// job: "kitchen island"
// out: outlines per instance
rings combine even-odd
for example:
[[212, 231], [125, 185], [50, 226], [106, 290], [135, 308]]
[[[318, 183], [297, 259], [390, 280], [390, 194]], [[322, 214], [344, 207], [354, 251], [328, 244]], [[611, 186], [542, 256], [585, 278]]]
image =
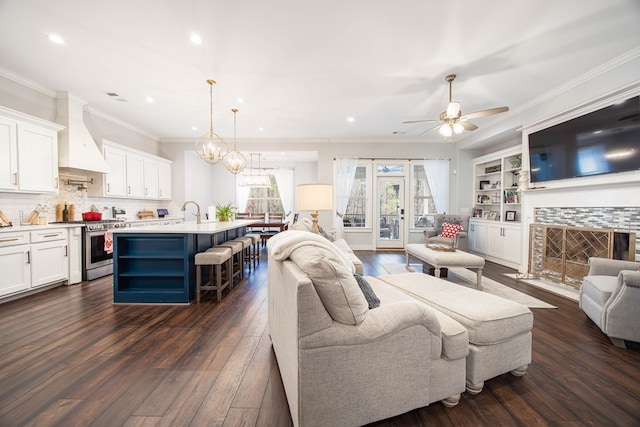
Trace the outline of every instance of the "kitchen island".
[[211, 247], [244, 234], [247, 226], [257, 222], [256, 220], [237, 220], [226, 222], [216, 222], [210, 221], [199, 224], [195, 222], [185, 222], [180, 224], [149, 226], [141, 228], [117, 229], [113, 232], [113, 244], [114, 272], [113, 277], [114, 303], [188, 304], [195, 299], [196, 288], [194, 259], [196, 253], [204, 251]]

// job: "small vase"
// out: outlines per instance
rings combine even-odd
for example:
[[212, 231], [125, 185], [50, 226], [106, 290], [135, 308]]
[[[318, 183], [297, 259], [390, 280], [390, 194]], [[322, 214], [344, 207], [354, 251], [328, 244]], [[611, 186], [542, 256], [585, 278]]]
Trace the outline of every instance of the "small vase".
[[522, 170], [519, 175], [519, 185], [518, 190], [523, 191], [529, 189], [529, 171], [523, 170]]

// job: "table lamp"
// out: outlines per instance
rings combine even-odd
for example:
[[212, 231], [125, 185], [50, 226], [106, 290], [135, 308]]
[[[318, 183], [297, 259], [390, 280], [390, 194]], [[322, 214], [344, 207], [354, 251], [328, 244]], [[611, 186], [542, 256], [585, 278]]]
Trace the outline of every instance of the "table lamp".
[[328, 184], [321, 184], [315, 183], [313, 184], [302, 184], [297, 186], [297, 207], [299, 211], [312, 211], [311, 215], [312, 219], [312, 227], [311, 231], [315, 233], [319, 233], [318, 224], [318, 211], [323, 210], [332, 210], [333, 201], [332, 192], [332, 186]]

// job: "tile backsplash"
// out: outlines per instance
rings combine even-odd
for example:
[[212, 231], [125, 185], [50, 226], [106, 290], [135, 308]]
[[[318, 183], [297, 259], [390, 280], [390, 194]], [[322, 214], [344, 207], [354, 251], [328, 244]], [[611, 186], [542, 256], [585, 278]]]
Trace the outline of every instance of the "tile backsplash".
[[89, 197], [85, 189], [79, 189], [77, 185], [66, 185], [62, 184], [58, 194], [0, 193], [0, 210], [15, 224], [19, 224], [21, 210], [25, 218], [39, 205], [45, 207], [40, 216], [46, 216], [48, 222], [56, 221], [55, 212], [55, 205], [68, 203], [75, 205], [75, 220], [81, 220], [81, 213], [89, 211], [92, 205], [96, 206], [99, 212], [102, 212], [105, 219], [112, 217], [112, 207], [125, 209], [127, 213], [127, 219], [137, 219], [136, 213], [142, 210], [150, 210], [157, 215], [156, 208], [167, 208], [171, 216], [182, 217], [182, 213], [179, 206], [169, 201]]
[[542, 224], [548, 224], [587, 227], [600, 228], [612, 228], [617, 231], [635, 232], [636, 236], [636, 260], [640, 260], [640, 207], [541, 207], [534, 209], [534, 222]]

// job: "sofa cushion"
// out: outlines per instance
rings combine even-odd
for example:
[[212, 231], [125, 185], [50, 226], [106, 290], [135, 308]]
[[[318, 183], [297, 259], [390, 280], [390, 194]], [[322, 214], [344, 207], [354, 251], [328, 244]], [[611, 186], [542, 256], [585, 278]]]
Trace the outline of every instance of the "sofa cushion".
[[595, 302], [601, 307], [603, 307], [617, 287], [618, 285], [618, 276], [612, 276], [598, 275], [590, 276], [587, 275], [583, 278], [583, 282], [581, 286], [581, 293], [587, 296]]
[[294, 248], [289, 257], [311, 280], [326, 310], [335, 321], [346, 324], [358, 325], [363, 321], [368, 312], [368, 303], [355, 278], [351, 269], [346, 267], [333, 251], [318, 246], [307, 245]]
[[457, 232], [463, 230], [463, 226], [459, 224], [454, 224], [446, 223], [446, 222], [442, 224], [442, 231], [441, 236], [444, 237], [450, 238], [454, 238]]
[[368, 308], [371, 309], [376, 308], [380, 306], [380, 301], [367, 280], [359, 274], [353, 274], [356, 280], [368, 303]]

